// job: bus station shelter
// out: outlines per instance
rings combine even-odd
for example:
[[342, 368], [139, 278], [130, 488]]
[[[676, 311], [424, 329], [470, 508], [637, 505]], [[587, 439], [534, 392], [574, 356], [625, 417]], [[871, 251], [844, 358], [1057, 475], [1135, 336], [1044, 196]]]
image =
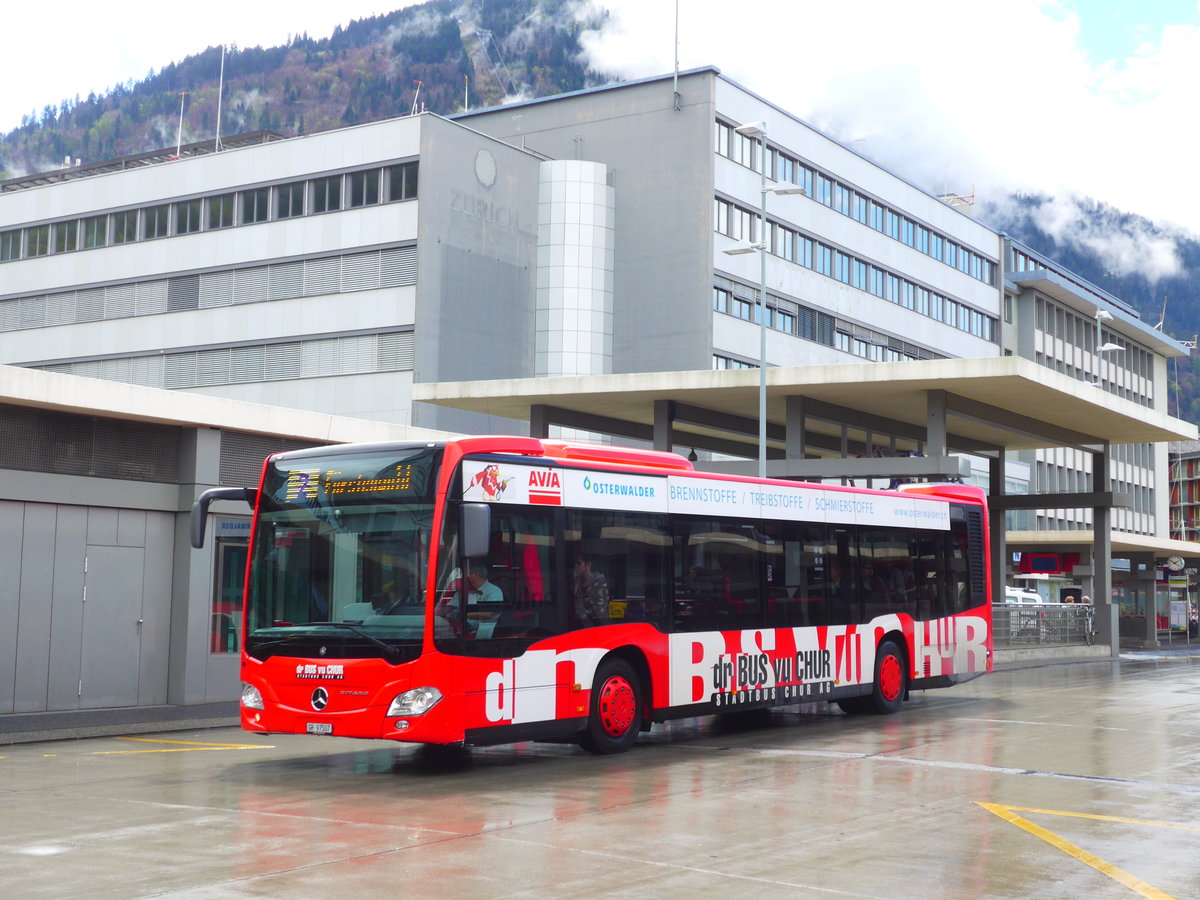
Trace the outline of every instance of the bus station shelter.
[[[1002, 596], [1010, 546], [1088, 545], [1099, 639], [1118, 653], [1116, 610], [1111, 604], [1113, 539], [1119, 552], [1200, 560], [1200, 544], [1111, 531], [1112, 509], [1130, 504], [1110, 483], [1112, 445], [1195, 440], [1198, 430], [1193, 425], [1016, 356], [766, 369], [767, 476], [792, 479], [954, 480], [969, 473], [969, 464], [958, 453], [987, 458], [993, 596]], [[547, 437], [554, 426], [688, 453], [698, 469], [745, 475], [758, 473], [760, 372], [752, 369], [571, 376], [414, 384], [412, 399], [488, 416], [486, 431], [511, 432], [514, 421], [527, 422], [530, 436]], [[1004, 473], [1007, 453], [1065, 446], [1092, 454], [1092, 483], [1089, 492], [1006, 494]], [[1092, 532], [1005, 532], [1005, 511], [1021, 509], [1072, 509], [1092, 508]], [[1146, 644], [1155, 642], [1154, 616], [1146, 615]], [[699, 452], [716, 459], [700, 461]]]

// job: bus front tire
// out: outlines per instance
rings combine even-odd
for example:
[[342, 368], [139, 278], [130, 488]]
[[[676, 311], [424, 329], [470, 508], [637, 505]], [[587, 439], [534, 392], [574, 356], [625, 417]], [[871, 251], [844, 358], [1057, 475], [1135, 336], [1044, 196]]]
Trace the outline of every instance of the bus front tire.
[[587, 727], [581, 736], [580, 743], [585, 750], [595, 754], [610, 754], [624, 752], [634, 744], [640, 730], [642, 702], [640, 681], [633, 667], [624, 659], [615, 658], [604, 661], [597, 671], [592, 689]]

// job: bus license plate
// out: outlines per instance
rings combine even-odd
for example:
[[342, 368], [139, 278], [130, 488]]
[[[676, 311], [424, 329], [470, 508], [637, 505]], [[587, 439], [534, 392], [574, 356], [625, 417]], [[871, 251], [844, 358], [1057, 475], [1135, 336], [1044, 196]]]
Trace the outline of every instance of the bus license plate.
[[331, 735], [333, 732], [333, 725], [330, 723], [318, 723], [310, 722], [306, 724], [306, 731], [308, 734], [323, 735]]

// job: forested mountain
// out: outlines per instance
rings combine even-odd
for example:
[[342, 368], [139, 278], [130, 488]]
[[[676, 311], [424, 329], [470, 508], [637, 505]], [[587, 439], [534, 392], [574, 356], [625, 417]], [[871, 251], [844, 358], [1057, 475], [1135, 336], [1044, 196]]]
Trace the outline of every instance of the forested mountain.
[[[224, 86], [220, 114], [222, 135], [264, 129], [295, 136], [425, 110], [446, 114], [526, 96], [548, 95], [583, 88], [589, 76], [579, 62], [581, 23], [570, 13], [575, 0], [435, 0], [353, 23], [325, 38], [296, 35], [283, 47], [228, 48], [224, 55]], [[94, 162], [176, 145], [179, 138], [181, 104], [183, 143], [215, 137], [223, 50], [214, 46], [137, 81], [118, 85], [107, 94], [68, 99], [25, 116], [21, 126], [0, 137], [0, 179], [55, 168], [68, 158]]]
[[[421, 5], [354, 22], [326, 37], [295, 36], [283, 47], [226, 48], [220, 107], [221, 135], [265, 129], [293, 136], [427, 110], [443, 114], [529, 97], [560, 93], [614, 80], [581, 64], [581, 30], [603, 22], [579, 22], [577, 0], [432, 0]], [[0, 137], [0, 179], [58, 168], [65, 159], [96, 162], [215, 137], [223, 51], [218, 46], [170, 65], [140, 81], [119, 85], [106, 94], [69, 99], [26, 116], [19, 127]], [[1018, 197], [979, 206], [975, 215], [1135, 306], [1152, 326], [1162, 318], [1165, 333], [1189, 341], [1200, 326], [1200, 243], [1187, 235], [1167, 233], [1143, 219], [1093, 202], [1076, 206], [1074, 228], [1062, 229], [1060, 216], [1042, 215], [1051, 197]], [[1188, 359], [1168, 365], [1173, 384], [1170, 413], [1200, 423], [1200, 377]], [[1111, 251], [1111, 238], [1127, 247], [1150, 241], [1172, 249], [1179, 264], [1173, 271], [1155, 272]]]

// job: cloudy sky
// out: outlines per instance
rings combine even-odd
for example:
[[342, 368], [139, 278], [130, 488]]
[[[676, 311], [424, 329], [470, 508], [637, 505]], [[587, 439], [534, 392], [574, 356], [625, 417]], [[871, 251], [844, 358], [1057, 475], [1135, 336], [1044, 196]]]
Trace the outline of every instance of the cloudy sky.
[[[835, 3], [813, 0], [678, 0], [680, 66], [716, 65], [728, 76], [929, 190], [994, 197], [1013, 189], [1085, 196], [1200, 234], [1200, 204], [1195, 203], [1196, 96], [1200, 81], [1200, 0], [841, 0]], [[0, 131], [18, 126], [22, 115], [75, 95], [99, 92], [215, 44], [275, 45], [300, 32], [326, 37], [336, 25], [410, 4], [401, 1], [219, 0], [175, 8], [141, 0], [126, 0], [118, 17], [109, 6], [68, 4], [69, 28], [48, 28], [44, 8], [25, 3], [5, 12], [6, 51], [0, 59]], [[593, 66], [630, 78], [669, 72], [675, 61], [675, 0], [579, 0], [612, 11], [608, 27], [587, 39]], [[1140, 264], [1153, 264], [1154, 247], [1142, 247]]]

